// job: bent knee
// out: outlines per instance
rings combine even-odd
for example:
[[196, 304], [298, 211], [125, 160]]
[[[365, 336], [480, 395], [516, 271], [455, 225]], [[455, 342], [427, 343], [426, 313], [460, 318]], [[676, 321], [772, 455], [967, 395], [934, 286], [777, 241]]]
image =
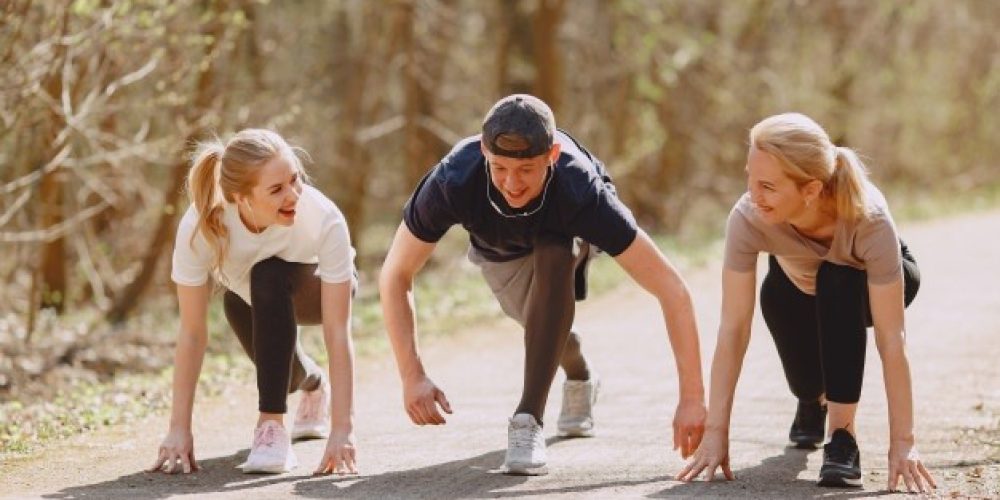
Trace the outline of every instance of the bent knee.
[[250, 281], [251, 297], [254, 303], [273, 297], [281, 295], [288, 295], [290, 283], [290, 275], [287, 262], [277, 257], [271, 257], [255, 264], [252, 268], [250, 274]]
[[824, 262], [820, 266], [817, 272], [816, 279], [816, 285], [817, 291], [824, 290], [848, 290], [860, 287], [864, 290], [867, 280], [867, 272], [847, 266], [833, 264], [829, 262]]
[[548, 237], [540, 237], [535, 240], [533, 252], [535, 263], [536, 272], [541, 271], [553, 270], [568, 271], [573, 269], [575, 262], [572, 240], [568, 238]]

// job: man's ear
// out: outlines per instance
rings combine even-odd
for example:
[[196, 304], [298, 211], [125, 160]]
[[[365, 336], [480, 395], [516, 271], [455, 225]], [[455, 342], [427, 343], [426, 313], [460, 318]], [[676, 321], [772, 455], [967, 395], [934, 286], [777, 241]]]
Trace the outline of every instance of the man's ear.
[[555, 164], [559, 157], [561, 149], [561, 145], [558, 143], [554, 143], [549, 153], [549, 159], [551, 163]]

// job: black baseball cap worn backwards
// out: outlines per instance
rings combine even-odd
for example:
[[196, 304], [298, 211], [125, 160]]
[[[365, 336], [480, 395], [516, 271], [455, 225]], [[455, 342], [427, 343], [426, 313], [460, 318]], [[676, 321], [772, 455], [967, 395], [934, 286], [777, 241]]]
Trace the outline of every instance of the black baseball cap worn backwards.
[[532, 158], [549, 152], [553, 144], [556, 127], [553, 111], [541, 99], [527, 94], [513, 94], [498, 101], [489, 111], [484, 119], [482, 127], [482, 140], [487, 150], [496, 155], [513, 158]]

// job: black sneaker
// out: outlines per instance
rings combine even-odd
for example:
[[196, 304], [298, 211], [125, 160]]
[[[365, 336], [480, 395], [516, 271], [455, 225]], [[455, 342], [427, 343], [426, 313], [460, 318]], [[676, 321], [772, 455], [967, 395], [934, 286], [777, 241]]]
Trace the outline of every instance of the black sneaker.
[[859, 487], [863, 484], [860, 465], [860, 455], [855, 438], [845, 429], [836, 429], [831, 437], [830, 442], [824, 445], [824, 460], [820, 472], [819, 486], [834, 487]]
[[792, 446], [803, 449], [815, 449], [823, 442], [825, 435], [825, 425], [827, 413], [827, 407], [817, 401], [807, 402], [799, 401], [795, 417], [789, 432], [789, 439]]

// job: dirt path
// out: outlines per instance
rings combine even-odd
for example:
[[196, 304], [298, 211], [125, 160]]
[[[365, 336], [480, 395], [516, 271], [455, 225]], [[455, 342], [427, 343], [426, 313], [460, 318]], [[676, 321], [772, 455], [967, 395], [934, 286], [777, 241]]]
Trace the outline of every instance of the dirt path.
[[[682, 484], [669, 479], [684, 463], [669, 447], [671, 413], [677, 398], [674, 369], [655, 301], [632, 285], [583, 304], [576, 321], [585, 335], [584, 347], [603, 377], [602, 398], [597, 408], [599, 437], [573, 440], [548, 439], [550, 475], [536, 478], [510, 477], [496, 473], [506, 446], [506, 417], [516, 403], [521, 376], [520, 335], [512, 322], [474, 326], [465, 334], [427, 344], [424, 357], [431, 376], [446, 391], [456, 412], [445, 427], [417, 429], [408, 422], [400, 404], [400, 390], [389, 353], [359, 362], [357, 424], [362, 476], [349, 478], [310, 477], [325, 442], [313, 441], [294, 445], [301, 464], [293, 473], [276, 476], [245, 476], [233, 467], [246, 456], [256, 399], [251, 383], [232, 389], [230, 401], [196, 407], [196, 448], [204, 471], [192, 475], [171, 477], [144, 473], [166, 428], [166, 415], [71, 440], [44, 454], [0, 465], [0, 497], [91, 498], [161, 498], [189, 495], [226, 498], [327, 497], [376, 498], [408, 497], [445, 498], [534, 496], [539, 497], [761, 497], [776, 498], [877, 496], [885, 492], [887, 434], [886, 407], [878, 355], [870, 341], [867, 373], [858, 420], [865, 484], [863, 490], [833, 490], [814, 487], [822, 453], [788, 449], [784, 447], [795, 404], [783, 380], [774, 348], [758, 316], [739, 387], [733, 419], [731, 454], [737, 482]], [[940, 479], [940, 496], [1000, 496], [1000, 431], [1000, 288], [994, 285], [1000, 274], [1000, 210], [904, 227], [903, 232], [922, 268], [924, 286], [908, 314], [909, 348], [916, 398], [918, 443], [924, 459]], [[687, 274], [698, 308], [706, 368], [713, 350], [719, 298], [717, 265]], [[557, 380], [547, 412], [549, 422], [558, 414], [561, 381]]]

